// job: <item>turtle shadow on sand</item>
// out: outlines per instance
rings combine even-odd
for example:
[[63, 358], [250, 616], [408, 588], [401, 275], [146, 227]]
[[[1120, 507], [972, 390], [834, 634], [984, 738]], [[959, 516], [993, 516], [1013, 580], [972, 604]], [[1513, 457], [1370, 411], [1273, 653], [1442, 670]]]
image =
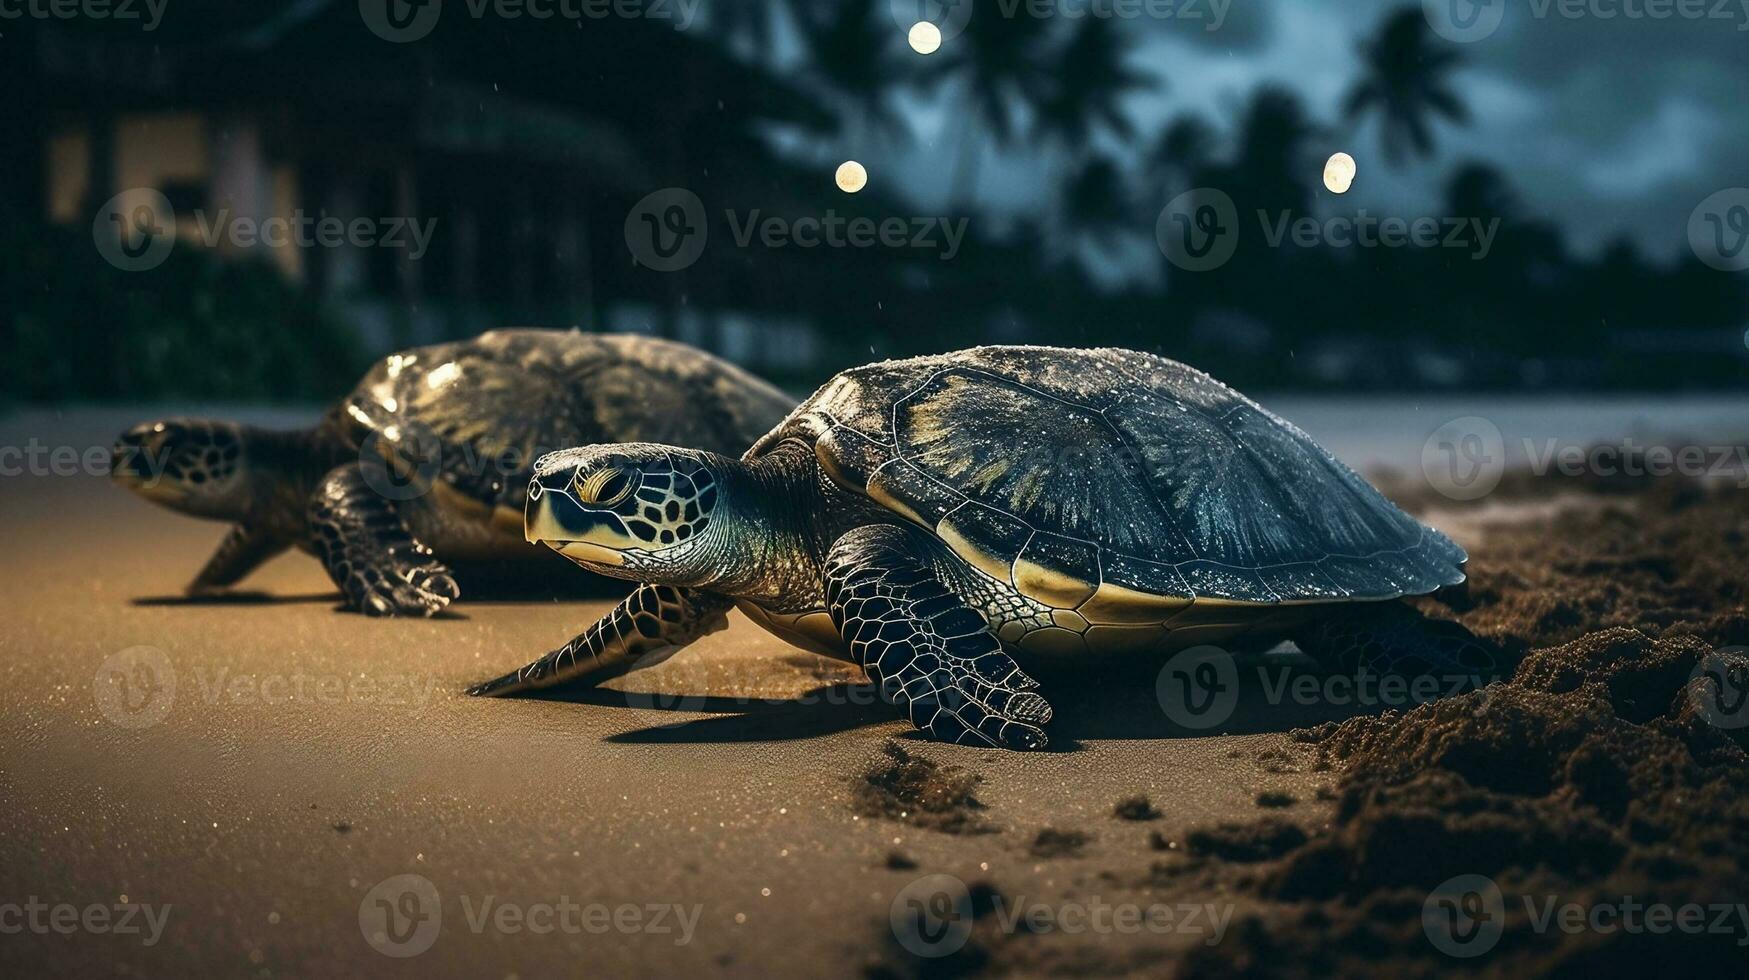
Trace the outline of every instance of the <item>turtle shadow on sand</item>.
[[[1091, 740], [1175, 740], [1218, 736], [1278, 733], [1407, 705], [1380, 703], [1376, 698], [1343, 696], [1344, 685], [1327, 683], [1337, 676], [1304, 655], [1292, 652], [1234, 655], [1233, 693], [1229, 701], [1202, 706], [1169, 703], [1175, 692], [1161, 682], [1171, 660], [1166, 657], [1145, 657], [1131, 663], [1102, 665], [1099, 669], [1077, 671], [1057, 676], [1042, 671], [1038, 674], [1055, 712], [1049, 729], [1053, 747], [1076, 748]], [[1222, 692], [1210, 691], [1211, 700]]]
[[675, 714], [704, 714], [710, 716], [658, 724], [606, 737], [605, 741], [624, 744], [755, 743], [806, 739], [894, 721], [895, 716], [870, 684], [836, 683], [815, 688], [796, 698], [733, 697], [659, 692], [627, 692], [604, 688], [577, 689], [551, 688], [523, 695], [531, 699]]
[[[1133, 664], [1048, 678], [1045, 688], [1055, 709], [1047, 752], [1079, 752], [1091, 740], [1179, 740], [1221, 735], [1247, 735], [1287, 731], [1405, 706], [1362, 693], [1353, 695], [1309, 658], [1290, 652], [1236, 656], [1236, 696], [1222, 720], [1198, 728], [1175, 719], [1163, 705], [1158, 680], [1166, 658], [1146, 658]], [[811, 738], [893, 722], [897, 717], [871, 684], [838, 683], [819, 686], [794, 699], [748, 698], [669, 692], [625, 692], [607, 688], [551, 688], [524, 695], [534, 699], [680, 715], [707, 715], [621, 732], [604, 740], [622, 744], [759, 743]], [[920, 732], [896, 734], [895, 739], [929, 741]]]
[[140, 607], [266, 606], [323, 603], [336, 603], [339, 598], [338, 593], [330, 592], [290, 594], [277, 594], [260, 591], [228, 591], [209, 594], [149, 596], [136, 597], [131, 600], [132, 606]]
[[[468, 602], [523, 604], [562, 601], [590, 601], [617, 600], [629, 592], [629, 583], [596, 575], [539, 576], [501, 565], [473, 565], [457, 562], [456, 577]], [[139, 596], [130, 600], [135, 607], [269, 606], [318, 603], [343, 603], [338, 592], [274, 593], [258, 590], [225, 590], [207, 593]], [[460, 620], [467, 618], [451, 609], [431, 618]], [[352, 611], [336, 605], [336, 612]]]

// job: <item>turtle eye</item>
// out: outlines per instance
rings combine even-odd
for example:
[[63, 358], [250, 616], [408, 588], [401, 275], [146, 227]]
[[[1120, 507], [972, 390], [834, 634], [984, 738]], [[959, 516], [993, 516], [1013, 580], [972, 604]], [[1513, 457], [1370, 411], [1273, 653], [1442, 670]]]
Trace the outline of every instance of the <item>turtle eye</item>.
[[618, 503], [634, 490], [633, 472], [616, 467], [605, 467], [586, 474], [580, 474], [574, 480], [575, 495], [580, 503], [608, 506]]

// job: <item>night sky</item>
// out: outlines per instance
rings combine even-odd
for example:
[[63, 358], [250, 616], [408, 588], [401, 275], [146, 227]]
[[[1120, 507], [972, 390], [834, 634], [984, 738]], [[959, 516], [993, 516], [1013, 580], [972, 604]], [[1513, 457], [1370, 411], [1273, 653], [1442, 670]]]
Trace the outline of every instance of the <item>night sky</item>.
[[[1527, 212], [1557, 221], [1577, 251], [1588, 255], [1624, 233], [1652, 257], [1669, 260], [1685, 247], [1685, 227], [1693, 207], [1715, 191], [1749, 182], [1749, 0], [1682, 2], [1709, 15], [1706, 19], [1564, 18], [1556, 1], [1512, 0], [1497, 30], [1483, 40], [1455, 45], [1465, 58], [1455, 85], [1473, 115], [1468, 126], [1437, 123], [1438, 149], [1431, 158], [1387, 166], [1370, 120], [1356, 125], [1342, 118], [1341, 103], [1361, 69], [1359, 45], [1402, 0], [1280, 1], [1232, 0], [1213, 31], [1218, 8], [1211, 0], [1189, 0], [1182, 18], [1117, 19], [1136, 39], [1132, 63], [1164, 80], [1164, 87], [1128, 97], [1128, 111], [1140, 134], [1131, 144], [1103, 142], [1118, 159], [1134, 164], [1169, 119], [1195, 109], [1219, 127], [1230, 126], [1253, 89], [1272, 82], [1297, 93], [1314, 119], [1331, 125], [1314, 146], [1350, 151], [1359, 161], [1360, 179], [1340, 207], [1407, 216], [1438, 214], [1442, 188], [1458, 160], [1492, 161], [1509, 175]], [[941, 164], [958, 140], [953, 95], [902, 99], [917, 142], [890, 161], [922, 206], [942, 206], [950, 169]], [[1055, 152], [1026, 140], [987, 151], [979, 194], [982, 203], [1019, 213], [1033, 208], [1062, 178]], [[1591, 10], [1640, 10], [1644, 0], [1588, 0]], [[1137, 232], [1146, 234], [1162, 201], [1138, 205]], [[976, 0], [973, 16], [985, 16], [1000, 0]]]

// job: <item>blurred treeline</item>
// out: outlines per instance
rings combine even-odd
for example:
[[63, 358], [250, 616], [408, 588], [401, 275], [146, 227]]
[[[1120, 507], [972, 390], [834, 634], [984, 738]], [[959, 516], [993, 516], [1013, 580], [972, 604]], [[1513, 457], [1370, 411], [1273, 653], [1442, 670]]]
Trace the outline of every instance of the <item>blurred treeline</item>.
[[[1463, 126], [1470, 112], [1453, 78], [1460, 56], [1430, 34], [1417, 6], [1402, 7], [1357, 41], [1364, 56], [1341, 119], [1315, 119], [1291, 90], [1263, 86], [1230, 118], [1191, 113], [1144, 132], [1123, 106], [1131, 94], [1171, 83], [1169, 67], [1139, 64], [1133, 26], [1099, 18], [973, 17], [964, 32], [928, 59], [910, 52], [885, 0], [707, 0], [690, 30], [635, 20], [589, 22], [447, 18], [425, 41], [393, 46], [367, 34], [352, 1], [236, 5], [183, 0], [208, 14], [180, 33], [167, 18], [153, 49], [236, 47], [248, 64], [275, 64], [292, 105], [304, 86], [322, 93], [317, 111], [345, 121], [352, 102], [319, 84], [320, 77], [349, 79], [351, 93], [419, 92], [455, 83], [483, 87], [601, 126], [626, 143], [637, 162], [627, 186], [579, 172], [580, 189], [506, 171], [484, 179], [535, 193], [531, 237], [567, 194], [585, 201], [584, 263], [558, 291], [492, 289], [463, 304], [429, 281], [385, 337], [362, 334], [339, 305], [267, 264], [181, 248], [150, 273], [119, 273], [97, 255], [86, 223], [53, 228], [40, 219], [41, 145], [13, 139], [5, 152], [6, 232], [0, 243], [4, 395], [32, 400], [327, 398], [347, 389], [363, 364], [390, 346], [462, 335], [493, 323], [623, 328], [616, 310], [655, 310], [641, 325], [729, 350], [718, 312], [752, 322], [801, 320], [818, 339], [808, 362], [743, 360], [799, 388], [857, 361], [986, 343], [1113, 344], [1163, 352], [1247, 388], [1698, 388], [1742, 382], [1743, 343], [1719, 345], [1749, 319], [1745, 277], [1711, 270], [1685, 251], [1675, 263], [1645, 257], [1625, 238], [1595, 259], [1580, 257], [1502, 172], [1477, 161], [1454, 165], [1444, 179], [1440, 214], [1502, 223], [1486, 259], [1455, 248], [1264, 248], [1254, 214], [1327, 216], [1350, 212], [1319, 184], [1333, 126], [1375, 120], [1386, 162], [1432, 155], [1438, 126]], [[966, 243], [950, 262], [927, 250], [733, 248], [723, 227], [696, 266], [671, 274], [636, 266], [621, 236], [625, 213], [642, 194], [670, 185], [694, 189], [713, 208], [793, 218], [809, 215], [970, 217]], [[953, 189], [947, 206], [923, 207], [883, 180], [850, 197], [825, 179], [837, 161], [917, 138], [904, 112], [916, 99], [945, 101], [957, 115], [958, 144], [936, 147]], [[1214, 272], [1181, 273], [1154, 244], [1155, 217], [1179, 191], [1215, 186], [1233, 197], [1247, 234], [1233, 260]], [[1023, 149], [1051, 160], [1053, 191], [1020, 214], [995, 207], [981, 194], [998, 155]], [[50, 112], [32, 107], [47, 82], [17, 58], [0, 60], [12, 133], [45, 132]], [[512, 254], [488, 280], [533, 279]], [[435, 204], [440, 252], [453, 226]], [[1142, 273], [1101, 276], [1105, 263]], [[0, 41], [19, 45], [29, 25]], [[222, 88], [222, 74], [195, 83]]]

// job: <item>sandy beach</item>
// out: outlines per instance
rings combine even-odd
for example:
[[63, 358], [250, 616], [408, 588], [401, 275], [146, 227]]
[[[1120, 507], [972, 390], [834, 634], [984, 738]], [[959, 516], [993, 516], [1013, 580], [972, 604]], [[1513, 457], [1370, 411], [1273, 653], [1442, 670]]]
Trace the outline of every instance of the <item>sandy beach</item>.
[[[90, 476], [37, 475], [0, 480], [5, 560], [0, 566], [0, 813], [0, 927], [0, 969], [14, 975], [533, 976], [578, 972], [609, 976], [1037, 973], [1298, 972], [1319, 934], [1314, 903], [1365, 908], [1374, 887], [1424, 897], [1416, 875], [1321, 889], [1280, 883], [1319, 880], [1312, 852], [1339, 840], [1367, 868], [1353, 765], [1377, 773], [1379, 744], [1399, 764], [1395, 784], [1442, 765], [1415, 737], [1352, 725], [1398, 725], [1441, 706], [1316, 728], [1378, 706], [1282, 702], [1257, 683], [1242, 684], [1233, 716], [1212, 730], [1189, 730], [1160, 710], [1154, 663], [1053, 688], [1052, 751], [1031, 756], [926, 743], [875, 699], [854, 668], [793, 650], [736, 615], [730, 629], [607, 691], [537, 700], [470, 700], [460, 690], [557, 644], [602, 613], [610, 600], [463, 602], [435, 621], [379, 621], [336, 611], [337, 598], [313, 559], [286, 555], [247, 583], [257, 597], [193, 604], [175, 598], [224, 530], [163, 512]], [[1625, 618], [1660, 636], [1696, 616], [1665, 596], [1630, 605], [1631, 582], [1665, 575], [1638, 562], [1573, 572], [1585, 555], [1560, 555], [1559, 574], [1601, 576], [1617, 584], [1564, 605], [1548, 598], [1565, 580], [1529, 581], [1521, 531], [1489, 541], [1516, 565], [1482, 560], [1464, 621], [1485, 636], [1524, 649], [1576, 640]], [[892, 914], [936, 874], [966, 884], [975, 919], [950, 956], [918, 958]], [[1704, 724], [1687, 732], [1703, 770], [1715, 817], [1745, 824], [1740, 733]], [[1702, 648], [1746, 642], [1740, 580], [1694, 583], [1692, 604], [1712, 616], [1665, 671], [1686, 678]], [[1376, 958], [1413, 974], [1453, 964], [1420, 941], [1369, 945], [1337, 917], [1342, 966]], [[87, 412], [67, 419], [14, 418], [7, 439], [102, 445], [119, 418]], [[1071, 927], [1123, 914], [1175, 914], [1169, 928]], [[1743, 855], [1740, 842], [1715, 852], [1699, 880], [1719, 882]], [[1295, 657], [1243, 663], [1299, 675], [1312, 669]], [[1673, 513], [1739, 505], [1647, 498]], [[1418, 898], [1375, 921], [1420, 923]], [[1604, 881], [1611, 869], [1574, 865], [1571, 881]], [[1698, 568], [1693, 557], [1667, 559], [1672, 583]], [[1391, 839], [1437, 848], [1439, 837]], [[1667, 706], [1642, 706], [1645, 725]]]

